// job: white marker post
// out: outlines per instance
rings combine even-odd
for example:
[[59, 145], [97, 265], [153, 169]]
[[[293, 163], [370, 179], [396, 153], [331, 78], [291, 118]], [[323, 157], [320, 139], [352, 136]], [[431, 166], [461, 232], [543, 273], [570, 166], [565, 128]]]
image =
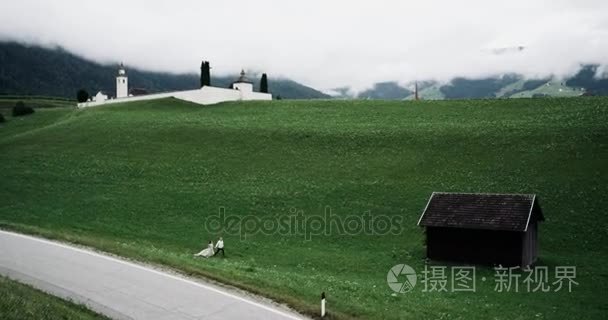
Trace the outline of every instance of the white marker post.
[[326, 313], [325, 307], [326, 301], [325, 296], [325, 292], [322, 292], [321, 297], [321, 317], [324, 317]]

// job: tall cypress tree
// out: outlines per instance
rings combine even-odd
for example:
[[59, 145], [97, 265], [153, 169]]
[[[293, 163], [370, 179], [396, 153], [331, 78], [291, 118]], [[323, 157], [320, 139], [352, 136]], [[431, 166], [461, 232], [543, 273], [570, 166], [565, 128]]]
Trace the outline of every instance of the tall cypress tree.
[[205, 74], [206, 76], [205, 67], [205, 61], [202, 61], [200, 69], [201, 69], [200, 78], [200, 87], [203, 87], [206, 83]]
[[263, 73], [261, 77], [260, 84], [260, 92], [264, 93], [268, 93], [268, 84], [267, 77], [266, 73]]
[[201, 87], [206, 86], [210, 86], [210, 65], [208, 61], [202, 61], [201, 66], [200, 85]]
[[207, 60], [205, 63], [206, 65], [206, 69], [205, 67], [206, 73], [206, 85], [209, 86], [211, 85], [210, 68], [211, 70], [210, 64]]

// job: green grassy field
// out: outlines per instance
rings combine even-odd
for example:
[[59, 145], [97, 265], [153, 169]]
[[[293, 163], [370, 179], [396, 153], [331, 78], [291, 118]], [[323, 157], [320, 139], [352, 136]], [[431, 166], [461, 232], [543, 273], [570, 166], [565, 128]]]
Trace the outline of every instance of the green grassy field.
[[37, 290], [29, 286], [21, 284], [0, 276], [0, 319], [7, 320], [24, 320], [28, 319], [35, 320], [78, 319], [86, 320], [89, 319], [108, 319], [104, 317], [94, 313], [83, 306], [59, 299]]
[[63, 98], [56, 97], [34, 96], [18, 96], [0, 95], [0, 113], [6, 115], [10, 114], [10, 108], [15, 106], [16, 102], [20, 101], [24, 102], [28, 106], [35, 108], [45, 108], [72, 107], [76, 107], [77, 102], [75, 100], [71, 100]]
[[[286, 101], [227, 103], [203, 107], [171, 99], [87, 109], [44, 109], [18, 120], [10, 118], [0, 126], [0, 191], [3, 196], [0, 217], [2, 227], [80, 243], [130, 257], [164, 265], [231, 284], [274, 298], [305, 312], [316, 313], [320, 292], [327, 292], [329, 309], [334, 318], [421, 319], [601, 319], [605, 318], [608, 269], [606, 215], [608, 183], [608, 99], [601, 98], [534, 99], [385, 102], [381, 101]], [[577, 265], [577, 283], [572, 292], [495, 292], [491, 267], [478, 270], [477, 293], [422, 292], [421, 286], [406, 294], [394, 294], [385, 283], [390, 267], [403, 262], [420, 271], [424, 266], [424, 237], [416, 223], [432, 191], [537, 193], [547, 221], [540, 226], [540, 264], [551, 268], [562, 265]], [[366, 213], [402, 218], [399, 235], [374, 235], [364, 232], [354, 235], [318, 235], [307, 241], [302, 234], [251, 234], [244, 237], [224, 231], [227, 258], [195, 259], [191, 256], [219, 234], [206, 232], [205, 219], [215, 214], [224, 206], [228, 216], [273, 218], [289, 215], [293, 207], [307, 215], [322, 215], [326, 206], [341, 217]]]

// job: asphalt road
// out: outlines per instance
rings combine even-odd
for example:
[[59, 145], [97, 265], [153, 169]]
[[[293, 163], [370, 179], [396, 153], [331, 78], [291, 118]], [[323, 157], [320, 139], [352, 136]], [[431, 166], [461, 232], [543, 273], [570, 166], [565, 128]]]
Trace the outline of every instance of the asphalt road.
[[38, 238], [0, 230], [0, 274], [21, 282], [29, 284], [41, 290], [85, 305], [95, 311], [116, 319], [228, 319], [302, 319], [303, 317], [285, 308], [244, 295], [219, 286], [160, 271], [149, 267], [73, 246]]

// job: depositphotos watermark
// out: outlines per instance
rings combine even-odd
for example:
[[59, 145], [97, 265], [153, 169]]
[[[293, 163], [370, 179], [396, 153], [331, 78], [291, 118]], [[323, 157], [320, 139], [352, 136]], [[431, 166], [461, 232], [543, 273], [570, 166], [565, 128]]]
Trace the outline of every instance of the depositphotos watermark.
[[310, 240], [315, 236], [321, 236], [338, 235], [343, 236], [366, 235], [380, 236], [385, 235], [400, 235], [403, 230], [403, 217], [399, 215], [372, 215], [369, 210], [360, 215], [338, 215], [333, 213], [331, 207], [325, 207], [323, 214], [305, 214], [303, 210], [298, 210], [294, 208], [289, 209], [289, 213], [275, 216], [239, 215], [227, 214], [225, 207], [220, 207], [216, 215], [209, 216], [205, 219], [204, 226], [207, 232], [211, 233], [229, 235], [238, 235], [242, 241], [249, 235], [260, 235], [303, 236], [305, 240]]
[[[406, 293], [412, 291], [418, 282], [422, 284], [421, 292], [476, 292], [477, 287], [476, 266], [426, 266], [418, 275], [413, 268], [405, 264], [399, 264], [392, 267], [387, 273], [387, 286], [396, 293]], [[494, 267], [494, 276], [491, 280], [481, 277], [481, 282], [492, 281], [494, 285], [494, 291], [499, 292], [558, 292], [564, 290], [572, 292], [574, 287], [579, 284], [576, 280], [576, 266], [556, 266], [551, 270], [546, 266], [537, 266], [533, 268], [523, 270], [519, 267]]]

